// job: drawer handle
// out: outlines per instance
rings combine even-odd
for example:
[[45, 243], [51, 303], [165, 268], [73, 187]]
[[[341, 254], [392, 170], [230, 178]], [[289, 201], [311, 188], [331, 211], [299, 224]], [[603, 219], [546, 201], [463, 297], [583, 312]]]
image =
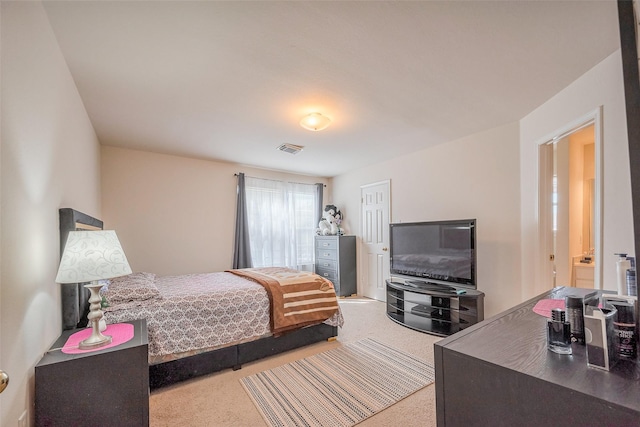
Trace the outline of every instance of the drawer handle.
[[323, 246], [327, 247], [328, 245], [329, 247], [329, 243], [323, 243]]
[[328, 277], [329, 274], [328, 273], [324, 273], [323, 276]]
[[328, 263], [324, 263], [323, 266], [327, 267], [331, 264]]

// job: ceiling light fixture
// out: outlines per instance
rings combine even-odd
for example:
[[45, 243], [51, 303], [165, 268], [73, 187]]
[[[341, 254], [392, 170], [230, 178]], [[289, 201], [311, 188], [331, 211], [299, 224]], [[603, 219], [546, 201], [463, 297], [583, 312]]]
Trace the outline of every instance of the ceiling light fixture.
[[311, 131], [320, 131], [324, 129], [330, 125], [331, 121], [329, 118], [319, 113], [312, 113], [303, 117], [300, 122], [300, 125], [304, 128]]

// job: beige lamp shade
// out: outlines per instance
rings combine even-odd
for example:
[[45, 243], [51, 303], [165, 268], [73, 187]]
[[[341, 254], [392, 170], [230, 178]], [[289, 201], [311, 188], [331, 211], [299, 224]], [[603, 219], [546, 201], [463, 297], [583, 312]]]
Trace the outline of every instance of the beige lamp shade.
[[102, 280], [131, 274], [132, 272], [124, 252], [115, 232], [111, 230], [101, 230], [97, 231], [70, 231], [68, 237], [60, 263], [56, 283], [81, 283]]

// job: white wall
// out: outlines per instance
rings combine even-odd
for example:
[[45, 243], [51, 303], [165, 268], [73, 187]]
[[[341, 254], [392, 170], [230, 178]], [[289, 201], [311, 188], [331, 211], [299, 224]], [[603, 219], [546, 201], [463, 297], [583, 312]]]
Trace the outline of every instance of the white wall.
[[516, 122], [408, 155], [356, 170], [334, 178], [333, 202], [345, 213], [345, 221], [350, 233], [360, 236], [360, 185], [391, 179], [391, 222], [399, 222], [477, 218], [478, 289], [485, 293], [485, 315], [490, 316], [518, 303], [520, 299], [519, 180], [519, 128]]
[[[164, 275], [219, 271], [231, 268], [236, 205], [236, 172], [243, 172], [248, 176], [313, 184], [319, 182], [328, 183], [327, 179], [309, 176], [295, 175], [253, 168], [235, 164], [182, 157], [104, 146], [102, 150], [102, 203], [105, 228], [115, 228], [134, 271], [146, 271]], [[326, 201], [331, 193], [330, 185], [324, 191]]]
[[9, 386], [0, 396], [2, 403], [0, 426], [15, 426], [22, 412], [27, 408], [32, 421], [33, 383], [33, 369], [40, 358], [61, 332], [60, 287], [54, 282], [59, 260], [59, 232], [58, 211], [59, 207], [72, 207], [91, 215], [100, 216], [99, 144], [40, 2], [1, 2], [1, 87], [2, 99], [1, 194], [0, 223], [2, 264], [0, 286], [1, 368], [11, 376]]
[[522, 274], [523, 298], [533, 297], [552, 286], [542, 280], [537, 260], [538, 213], [537, 193], [538, 177], [538, 145], [558, 130], [601, 107], [603, 120], [603, 240], [602, 244], [603, 262], [603, 288], [616, 290], [615, 268], [616, 252], [634, 253], [629, 157], [620, 50], [617, 51], [520, 121], [521, 169], [520, 188], [522, 220]]

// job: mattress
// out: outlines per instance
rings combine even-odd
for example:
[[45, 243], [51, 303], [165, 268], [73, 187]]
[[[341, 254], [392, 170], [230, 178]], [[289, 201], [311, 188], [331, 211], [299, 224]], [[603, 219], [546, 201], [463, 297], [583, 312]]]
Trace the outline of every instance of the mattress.
[[[113, 303], [104, 309], [105, 318], [108, 324], [145, 318], [147, 322], [149, 341], [149, 364], [164, 362], [236, 344], [251, 341], [271, 335], [270, 326], [270, 307], [268, 295], [262, 285], [227, 272], [212, 273], [157, 277], [153, 278], [158, 294], [148, 299]], [[341, 326], [343, 322], [342, 316], [339, 312], [325, 322], [333, 326]]]

